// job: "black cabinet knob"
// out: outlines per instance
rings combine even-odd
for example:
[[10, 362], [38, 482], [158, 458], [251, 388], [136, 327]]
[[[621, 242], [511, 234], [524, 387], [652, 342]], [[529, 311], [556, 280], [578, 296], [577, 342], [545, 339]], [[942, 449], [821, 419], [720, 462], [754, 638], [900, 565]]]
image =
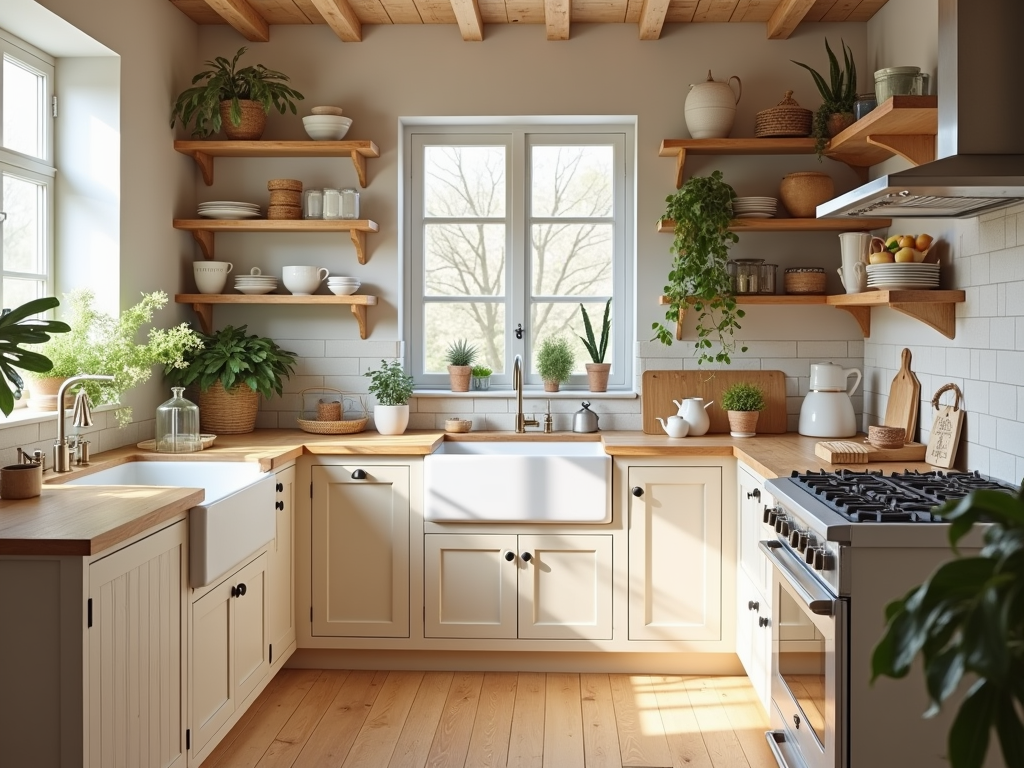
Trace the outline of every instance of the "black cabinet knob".
[[758, 617], [758, 625], [763, 628], [770, 626], [770, 619], [766, 617]]
[[748, 610], [755, 611], [759, 611], [759, 601], [748, 601]]
[[232, 586], [231, 591], [232, 597], [240, 597], [245, 595], [247, 590], [245, 583], [241, 583], [235, 586]]
[[523, 552], [520, 556], [524, 562], [530, 562], [533, 558], [532, 553], [528, 552]]
[[634, 486], [631, 491], [635, 497], [639, 497], [643, 496], [644, 492], [643, 488], [639, 486]]
[[515, 553], [511, 551], [506, 551], [503, 556], [506, 561], [510, 562], [515, 559]]
[[276, 485], [276, 492], [280, 493], [283, 492], [284, 487], [282, 482], [281, 484], [279, 481]]
[[799, 715], [794, 714], [793, 717], [794, 722], [796, 729], [799, 729], [801, 724], [801, 720], [799, 716]]
[[357, 469], [351, 475], [352, 479], [357, 480], [363, 480], [367, 478], [367, 473], [361, 469]]
[[754, 489], [754, 490], [746, 494], [748, 499], [754, 499], [760, 501], [761, 497], [761, 493], [759, 489]]
[[275, 508], [278, 510], [284, 510], [285, 506], [283, 501], [277, 501], [275, 504]]

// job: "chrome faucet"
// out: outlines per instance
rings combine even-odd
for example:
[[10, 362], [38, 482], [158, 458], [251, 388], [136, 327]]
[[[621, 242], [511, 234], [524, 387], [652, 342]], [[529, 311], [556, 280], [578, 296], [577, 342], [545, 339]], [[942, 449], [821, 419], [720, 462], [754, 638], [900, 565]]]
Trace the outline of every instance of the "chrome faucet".
[[[108, 375], [98, 375], [84, 374], [69, 378], [59, 388], [57, 398], [58, 409], [57, 436], [53, 448], [53, 472], [71, 472], [71, 454], [72, 448], [66, 436], [64, 406], [64, 396], [67, 389], [75, 384], [85, 381], [113, 381], [115, 377]], [[76, 439], [76, 449], [78, 444]]]
[[522, 360], [521, 356], [517, 354], [514, 358], [512, 374], [512, 378], [513, 388], [516, 392], [517, 398], [517, 411], [515, 421], [515, 433], [526, 433], [526, 426], [539, 426], [538, 420], [534, 419], [526, 419], [523, 410], [523, 381]]

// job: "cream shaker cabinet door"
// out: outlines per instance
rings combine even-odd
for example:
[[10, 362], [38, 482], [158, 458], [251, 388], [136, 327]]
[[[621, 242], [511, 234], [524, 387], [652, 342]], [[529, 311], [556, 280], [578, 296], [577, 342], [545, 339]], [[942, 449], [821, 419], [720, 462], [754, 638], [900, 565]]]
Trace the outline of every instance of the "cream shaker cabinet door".
[[771, 677], [771, 610], [769, 604], [747, 576], [740, 572], [737, 576], [736, 627], [736, 651], [765, 713], [769, 713]]
[[612, 639], [612, 537], [608, 535], [520, 535], [518, 539], [519, 549], [519, 584], [518, 637], [522, 639]]
[[232, 638], [233, 580], [229, 579], [210, 590], [192, 604], [191, 621], [192, 642], [191, 647], [189, 685], [191, 704], [192, 750], [194, 754], [200, 752], [232, 715], [236, 705], [236, 690], [232, 674]]
[[88, 752], [85, 764], [97, 768], [121, 765], [148, 768], [183, 766], [186, 762], [184, 689], [184, 663], [186, 643], [186, 553], [187, 530], [184, 522], [179, 522], [89, 565], [89, 598], [92, 610], [92, 625], [87, 628], [87, 703], [85, 712]]
[[276, 532], [274, 541], [270, 543], [268, 550], [267, 576], [268, 594], [270, 660], [272, 664], [295, 640], [296, 634], [294, 592], [294, 563], [293, 556], [294, 528], [295, 470], [294, 466], [276, 473], [276, 496], [275, 500]]
[[354, 463], [334, 466], [313, 466], [312, 471], [312, 635], [317, 636], [368, 637], [409, 637], [409, 588], [410, 468], [402, 466]]
[[517, 535], [425, 534], [424, 573], [425, 636], [441, 638], [515, 638], [517, 630], [517, 576], [518, 562]]
[[720, 640], [722, 632], [722, 470], [718, 467], [677, 467], [629, 466], [627, 488], [622, 491], [627, 494], [629, 567], [629, 640]]
[[233, 616], [233, 673], [236, 706], [244, 700], [269, 672], [269, 656], [267, 596], [267, 555], [263, 554], [236, 573], [232, 581], [234, 585]]
[[739, 516], [737, 525], [738, 537], [738, 553], [739, 565], [760, 592], [767, 593], [771, 591], [770, 567], [766, 558], [758, 546], [759, 541], [768, 538], [769, 528], [763, 523], [764, 507], [774, 505], [774, 500], [766, 491], [760, 478], [740, 467], [737, 473], [738, 480], [737, 499]]

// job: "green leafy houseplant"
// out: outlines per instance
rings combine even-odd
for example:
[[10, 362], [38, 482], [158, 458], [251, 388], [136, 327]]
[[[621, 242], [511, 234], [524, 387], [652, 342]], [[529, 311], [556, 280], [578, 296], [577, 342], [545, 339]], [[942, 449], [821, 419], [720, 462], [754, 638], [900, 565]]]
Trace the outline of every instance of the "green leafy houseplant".
[[580, 310], [582, 315], [586, 337], [579, 336], [594, 364], [603, 364], [606, 355], [610, 331], [610, 305], [612, 300], [608, 299], [606, 303], [602, 323], [602, 328], [600, 341], [596, 340], [591, 321], [584, 305], [580, 302]]
[[16, 369], [37, 373], [45, 373], [52, 368], [53, 362], [43, 354], [20, 346], [26, 344], [39, 345], [51, 340], [50, 334], [62, 334], [71, 331], [70, 326], [63, 322], [37, 319], [32, 317], [59, 306], [59, 301], [54, 297], [47, 297], [28, 302], [14, 309], [4, 309], [0, 315], [0, 400], [0, 409], [6, 417], [14, 410], [14, 400], [20, 399], [25, 384], [23, 379]]
[[560, 384], [568, 381], [575, 365], [575, 353], [569, 340], [562, 336], [552, 336], [542, 340], [537, 350], [536, 361], [538, 371], [544, 382], [546, 391], [557, 391]]
[[760, 387], [749, 383], [739, 382], [725, 389], [721, 398], [721, 407], [728, 411], [738, 411], [743, 412], [760, 411], [765, 408], [764, 394]]
[[812, 128], [812, 135], [816, 140], [816, 149], [820, 160], [830, 137], [843, 129], [830, 130], [829, 121], [833, 115], [849, 115], [836, 124], [845, 127], [853, 122], [853, 108], [857, 92], [857, 75], [851, 49], [841, 40], [845, 66], [841, 68], [826, 39], [825, 43], [830, 65], [830, 78], [828, 82], [815, 70], [806, 64], [792, 61], [810, 72], [818, 89], [823, 101], [815, 113]]
[[476, 378], [487, 378], [493, 374], [493, 370], [488, 367], [484, 366], [474, 366], [472, 369], [472, 376]]
[[[146, 343], [140, 344], [137, 337], [142, 326], [152, 322], [154, 312], [166, 306], [169, 297], [163, 292], [144, 293], [139, 303], [125, 310], [116, 318], [94, 308], [95, 293], [88, 289], [78, 289], [65, 296], [65, 319], [70, 327], [69, 332], [53, 338], [35, 349], [50, 358], [52, 365], [45, 376], [65, 378], [85, 373], [114, 376], [114, 382], [84, 382], [83, 386], [94, 404], [112, 404], [118, 402], [122, 393], [148, 380], [154, 366], [161, 365], [170, 370], [181, 370], [186, 364], [186, 356], [201, 345], [200, 337], [185, 323], [166, 329], [150, 328]], [[131, 422], [132, 410], [129, 406], [117, 409], [118, 422], [122, 427]]]
[[[667, 207], [663, 218], [675, 220], [672, 250], [675, 255], [664, 290], [669, 306], [664, 318], [674, 325], [680, 320], [682, 312], [690, 303], [697, 314], [695, 352], [699, 352], [698, 365], [709, 363], [730, 364], [737, 345], [732, 336], [744, 314], [733, 298], [731, 278], [727, 271], [728, 248], [739, 239], [729, 228], [735, 191], [725, 182], [721, 171], [716, 170], [708, 177], [693, 176], [678, 190], [666, 198]], [[662, 323], [651, 324], [658, 340], [667, 345], [672, 345], [673, 333]], [[715, 352], [714, 343], [719, 345]]]
[[390, 406], [406, 405], [413, 394], [413, 377], [406, 375], [401, 362], [396, 360], [389, 363], [382, 359], [380, 368], [365, 372], [364, 376], [369, 377], [371, 381], [367, 391], [374, 397], [379, 405]]
[[[221, 102], [230, 102], [230, 122], [237, 127], [242, 123], [242, 101], [257, 101], [262, 107], [264, 115], [274, 107], [283, 115], [288, 108], [293, 115], [297, 113], [293, 99], [302, 100], [304, 95], [284, 84], [289, 80], [288, 76], [259, 64], [238, 69], [237, 62], [247, 49], [242, 46], [230, 62], [224, 56], [205, 62], [211, 68], [192, 77], [192, 87], [178, 95], [172, 110], [171, 128], [178, 119], [187, 127], [194, 119], [195, 125], [192, 135], [199, 138], [205, 138], [221, 130], [222, 125]], [[195, 85], [204, 79], [204, 84]]]
[[977, 521], [991, 522], [984, 535], [984, 546], [977, 555], [956, 558], [938, 567], [926, 582], [886, 607], [886, 631], [872, 655], [872, 677], [905, 678], [918, 654], [923, 658], [924, 675], [931, 706], [924, 716], [934, 716], [966, 680], [972, 682], [949, 729], [947, 749], [952, 768], [980, 768], [987, 752], [992, 728], [996, 731], [1006, 766], [1024, 766], [1024, 724], [1020, 721], [1024, 705], [1024, 496], [979, 489], [960, 500], [950, 500], [935, 511], [950, 522], [949, 537], [952, 550]]

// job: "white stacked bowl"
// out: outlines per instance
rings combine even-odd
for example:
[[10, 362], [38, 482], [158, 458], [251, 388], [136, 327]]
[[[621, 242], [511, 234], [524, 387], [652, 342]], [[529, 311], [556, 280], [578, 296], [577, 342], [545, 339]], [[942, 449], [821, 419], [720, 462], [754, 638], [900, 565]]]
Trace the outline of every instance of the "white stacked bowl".
[[362, 284], [358, 279], [352, 277], [336, 276], [332, 276], [327, 279], [327, 286], [330, 291], [336, 295], [350, 295], [355, 293]]
[[328, 115], [311, 115], [302, 118], [305, 130], [311, 139], [319, 141], [337, 141], [343, 139], [352, 124], [352, 119], [344, 116]]

